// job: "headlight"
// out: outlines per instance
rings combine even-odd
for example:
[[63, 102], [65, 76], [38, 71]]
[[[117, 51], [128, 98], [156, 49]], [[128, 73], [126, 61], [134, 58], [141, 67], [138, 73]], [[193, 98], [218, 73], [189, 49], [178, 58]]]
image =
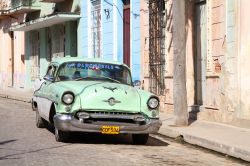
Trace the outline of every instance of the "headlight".
[[65, 92], [62, 97], [62, 101], [64, 104], [69, 105], [73, 103], [74, 101], [74, 94], [71, 92]]
[[150, 109], [156, 109], [159, 105], [159, 99], [155, 97], [151, 97], [148, 101], [147, 104]]

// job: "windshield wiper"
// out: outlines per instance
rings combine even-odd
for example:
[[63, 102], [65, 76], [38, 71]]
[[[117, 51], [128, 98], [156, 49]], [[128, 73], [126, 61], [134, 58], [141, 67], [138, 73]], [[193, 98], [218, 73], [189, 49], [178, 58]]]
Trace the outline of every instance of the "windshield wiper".
[[113, 79], [109, 77], [102, 76], [96, 77], [92, 77], [89, 76], [85, 77], [80, 77], [73, 80], [78, 81], [86, 79], [105, 79], [113, 82], [120, 83], [122, 83], [120, 81]]
[[111, 78], [109, 77], [102, 76], [98, 77], [98, 78], [110, 80], [117, 83], [122, 83], [119, 81]]
[[96, 79], [96, 77], [91, 77], [87, 76], [85, 77], [81, 77], [74, 79], [74, 81], [78, 81], [86, 79]]

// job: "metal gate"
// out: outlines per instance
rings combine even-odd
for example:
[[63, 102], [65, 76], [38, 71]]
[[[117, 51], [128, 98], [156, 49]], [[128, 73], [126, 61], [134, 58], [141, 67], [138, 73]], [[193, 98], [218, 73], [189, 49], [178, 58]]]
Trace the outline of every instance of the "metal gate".
[[164, 81], [165, 63], [165, 27], [164, 23], [165, 9], [165, 0], [149, 0], [149, 74], [150, 80], [149, 87], [150, 91], [158, 95], [164, 95], [165, 85]]

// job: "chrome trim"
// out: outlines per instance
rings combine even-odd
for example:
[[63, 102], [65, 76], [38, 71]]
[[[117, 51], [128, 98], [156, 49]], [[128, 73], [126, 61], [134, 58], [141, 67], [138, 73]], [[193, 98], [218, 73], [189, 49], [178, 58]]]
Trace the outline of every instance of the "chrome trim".
[[118, 103], [121, 103], [121, 101], [116, 100], [116, 99], [112, 97], [107, 100], [103, 100], [103, 102], [109, 102], [107, 103], [111, 106], [113, 106]]
[[[80, 120], [76, 119], [74, 116], [70, 115], [61, 115], [59, 114], [54, 116], [54, 125], [58, 130], [67, 131], [72, 131], [89, 132], [93, 132], [100, 133], [101, 131], [102, 126], [105, 125], [112, 125], [112, 123], [110, 124], [107, 122], [104, 124], [93, 124], [85, 123]], [[120, 133], [130, 133], [134, 134], [153, 133], [157, 133], [162, 123], [159, 119], [149, 119], [144, 125], [132, 124], [127, 125], [123, 124], [124, 125], [119, 125], [120, 129]]]
[[121, 114], [113, 112], [114, 113], [110, 112], [106, 112], [108, 113], [101, 112], [97, 113], [93, 112], [95, 113], [89, 113], [90, 117], [93, 118], [111, 119], [129, 119], [133, 120], [138, 117], [140, 117], [144, 118], [144, 116], [140, 114]]

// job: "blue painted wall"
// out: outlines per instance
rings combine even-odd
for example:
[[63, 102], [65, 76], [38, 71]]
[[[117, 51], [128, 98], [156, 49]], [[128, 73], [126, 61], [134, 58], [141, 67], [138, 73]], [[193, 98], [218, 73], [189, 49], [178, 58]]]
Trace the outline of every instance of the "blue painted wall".
[[[101, 0], [101, 17], [102, 23], [101, 27], [102, 37], [102, 58], [109, 60], [117, 60], [123, 63], [123, 4], [122, 0]], [[88, 42], [88, 40], [91, 40], [90, 27], [90, 21], [92, 21], [87, 18], [91, 18], [88, 8], [91, 4], [91, 0], [81, 1], [81, 18], [78, 25], [78, 57], [94, 57], [91, 54], [91, 43]]]
[[116, 13], [117, 15], [117, 42], [118, 40], [117, 45], [117, 59], [119, 62], [123, 62], [123, 4], [122, 0], [117, 0], [117, 6], [119, 10], [118, 9]]
[[78, 31], [78, 35], [77, 39], [78, 45], [78, 57], [88, 57], [88, 36], [89, 38], [88, 29], [88, 1], [84, 0], [83, 0], [80, 2], [81, 10], [81, 18], [79, 19], [77, 31]]
[[[103, 54], [103, 58], [109, 60], [113, 60], [113, 56], [114, 50], [113, 51], [114, 37], [114, 29], [117, 28], [113, 26], [114, 18], [114, 11], [113, 0], [105, 0], [107, 1], [102, 0], [102, 37], [103, 48], [102, 46]], [[107, 12], [103, 11], [106, 10]]]

